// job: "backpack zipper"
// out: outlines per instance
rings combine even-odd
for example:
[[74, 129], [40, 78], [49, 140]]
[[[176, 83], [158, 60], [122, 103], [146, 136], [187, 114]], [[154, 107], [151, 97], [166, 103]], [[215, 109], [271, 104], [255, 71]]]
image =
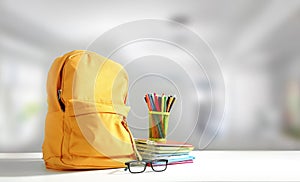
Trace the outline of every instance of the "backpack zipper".
[[65, 105], [63, 101], [61, 96], [62, 92], [62, 89], [60, 89], [57, 91], [58, 93], [57, 92], [58, 96], [58, 100], [61, 108], [64, 113], [65, 110]]
[[129, 129], [127, 123], [127, 122], [124, 118], [121, 122], [123, 126], [128, 133], [130, 138], [132, 147], [135, 154], [137, 160], [140, 161], [142, 160], [142, 158], [138, 151], [136, 147], [135, 141], [132, 136], [132, 134]]

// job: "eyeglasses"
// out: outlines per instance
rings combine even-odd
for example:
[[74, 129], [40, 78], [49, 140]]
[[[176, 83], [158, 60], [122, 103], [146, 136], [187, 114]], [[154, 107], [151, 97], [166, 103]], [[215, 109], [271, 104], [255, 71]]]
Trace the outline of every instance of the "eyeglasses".
[[145, 171], [146, 167], [147, 166], [151, 166], [152, 170], [156, 172], [161, 172], [166, 170], [167, 169], [167, 165], [168, 161], [167, 159], [159, 159], [155, 160], [150, 160], [134, 161], [130, 161], [125, 163], [126, 167], [127, 166], [124, 170], [126, 171], [128, 168], [131, 173], [141, 173]]

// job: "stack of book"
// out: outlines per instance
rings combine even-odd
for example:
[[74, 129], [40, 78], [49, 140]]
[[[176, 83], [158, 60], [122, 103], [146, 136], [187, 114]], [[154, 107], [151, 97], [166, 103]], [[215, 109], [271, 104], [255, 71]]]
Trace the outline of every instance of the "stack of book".
[[168, 165], [177, 164], [193, 163], [194, 157], [189, 153], [194, 149], [193, 145], [185, 143], [172, 141], [167, 140], [166, 142], [157, 142], [145, 139], [135, 139], [136, 146], [138, 151], [144, 160], [164, 159], [168, 159]]

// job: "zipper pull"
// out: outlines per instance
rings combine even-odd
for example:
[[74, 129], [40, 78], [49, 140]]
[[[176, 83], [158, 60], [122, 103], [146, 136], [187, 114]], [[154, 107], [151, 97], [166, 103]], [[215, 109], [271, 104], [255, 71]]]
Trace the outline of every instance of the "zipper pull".
[[62, 99], [61, 98], [61, 95], [62, 91], [60, 88], [57, 92], [58, 92], [58, 100]]

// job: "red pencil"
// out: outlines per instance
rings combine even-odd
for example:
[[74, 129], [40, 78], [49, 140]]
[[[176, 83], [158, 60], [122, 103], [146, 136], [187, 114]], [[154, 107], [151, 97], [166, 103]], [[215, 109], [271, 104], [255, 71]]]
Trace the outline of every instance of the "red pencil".
[[153, 110], [151, 108], [150, 101], [147, 93], [145, 96], [145, 99], [148, 106], [149, 111]]

